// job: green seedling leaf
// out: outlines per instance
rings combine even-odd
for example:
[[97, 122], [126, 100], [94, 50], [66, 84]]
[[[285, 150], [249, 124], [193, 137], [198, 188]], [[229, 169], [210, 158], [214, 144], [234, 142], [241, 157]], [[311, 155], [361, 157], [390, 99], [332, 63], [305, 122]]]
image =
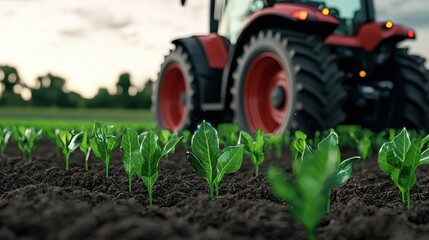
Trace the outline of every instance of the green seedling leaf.
[[421, 155], [420, 164], [429, 164], [429, 149], [426, 149]]
[[[159, 136], [159, 140], [163, 147], [164, 146], [173, 138], [173, 137], [172, 133], [168, 130], [163, 129], [161, 130], [160, 131]], [[166, 154], [166, 158], [168, 159], [168, 154]]]
[[84, 130], [82, 133], [82, 141], [80, 147], [80, 151], [84, 154], [85, 158], [85, 170], [88, 171], [88, 163], [91, 150], [89, 138], [87, 130]]
[[217, 174], [215, 179], [214, 182], [216, 189], [216, 196], [218, 196], [219, 189], [219, 185], [221, 181], [225, 174], [228, 174], [233, 173], [237, 171], [241, 168], [244, 148], [242, 144], [238, 146], [230, 146], [225, 148], [220, 156], [218, 160], [217, 169]]
[[109, 173], [109, 165], [113, 150], [119, 145], [119, 143], [116, 136], [114, 136], [109, 134], [108, 136], [106, 129], [103, 125], [103, 124], [99, 122], [95, 122], [92, 133], [92, 136], [90, 140], [90, 145], [95, 155], [103, 161], [106, 167], [106, 177], [108, 177]]
[[362, 158], [358, 157], [352, 157], [350, 158], [345, 160], [341, 162], [337, 170], [336, 175], [336, 180], [334, 186], [334, 187], [339, 186], [344, 184], [352, 177], [353, 167], [355, 162], [360, 160]]
[[218, 196], [218, 186], [224, 174], [230, 173], [239, 165], [241, 166], [239, 159], [243, 157], [243, 147], [242, 145], [235, 147], [227, 147], [222, 152], [219, 148], [219, 139], [216, 131], [208, 122], [203, 122], [192, 136], [191, 145], [192, 152], [187, 152], [187, 159], [194, 171], [199, 175], [205, 178], [209, 186], [210, 192], [210, 199], [213, 199], [213, 188], [216, 187], [216, 196]]
[[421, 144], [420, 148], [423, 149], [424, 149], [427, 144], [428, 144], [429, 140], [429, 135], [428, 135], [421, 140]]
[[411, 143], [408, 132], [404, 129], [398, 134], [400, 135], [395, 136], [392, 141], [393, 145], [393, 150], [398, 158], [399, 158], [401, 162], [404, 162], [406, 158], [406, 155], [411, 145]]
[[[339, 139], [337, 134], [332, 130], [331, 130], [330, 134], [325, 138], [318, 144], [318, 149], [321, 150], [321, 154], [327, 154], [323, 156], [320, 157], [323, 159], [327, 159], [328, 157], [332, 157], [335, 159], [337, 167], [340, 163], [340, 151], [338, 146], [339, 142], [338, 139]], [[327, 155], [329, 154], [330, 156]]]
[[178, 138], [174, 138], [169, 141], [165, 144], [163, 149], [162, 152], [162, 156], [167, 156], [169, 154], [174, 152], [175, 150], [175, 146], [181, 141], [182, 137]]
[[367, 158], [371, 155], [372, 151], [372, 144], [370, 139], [368, 135], [364, 135], [361, 140], [357, 143], [358, 147], [358, 151], [360, 154], [362, 161], [362, 170], [366, 169], [364, 164]]
[[[206, 180], [209, 179], [209, 176], [208, 176], [211, 171], [206, 171], [206, 170], [202, 162], [202, 161], [199, 160], [197, 156], [196, 156], [191, 152], [187, 152], [187, 158], [193, 170], [200, 176], [206, 179]], [[210, 186], [210, 183], [209, 184]]]
[[263, 163], [265, 159], [264, 152], [265, 143], [264, 138], [264, 134], [262, 130], [263, 129], [258, 129], [255, 134], [255, 140], [253, 139], [251, 135], [245, 132], [241, 131], [239, 137], [238, 144], [243, 144], [244, 146], [244, 154], [250, 157], [252, 162], [255, 167], [255, 176], [257, 177], [259, 173], [259, 165]]
[[164, 130], [160, 130], [159, 141], [162, 143], [160, 144], [166, 145], [168, 141], [172, 138], [172, 135], [170, 131], [166, 130], [162, 129]]
[[125, 128], [122, 138], [121, 145], [121, 151], [122, 151], [124, 167], [127, 173], [129, 182], [129, 192], [133, 191], [132, 190], [132, 178], [136, 171], [135, 166], [143, 162], [143, 157], [140, 150], [140, 145], [138, 139], [138, 135], [136, 131], [130, 128]]
[[143, 140], [142, 147], [143, 151], [142, 153], [143, 159], [143, 163], [141, 171], [141, 175], [147, 177], [152, 177], [156, 172], [157, 174], [158, 165], [159, 161], [162, 156], [161, 150], [159, 145], [157, 143], [158, 137], [154, 132], [150, 131], [149, 132]]
[[396, 157], [393, 150], [394, 146], [392, 142], [388, 142], [384, 144], [383, 144], [379, 151], [378, 160], [378, 164], [381, 170], [384, 172], [391, 174], [401, 168], [401, 163], [400, 159], [396, 158]]

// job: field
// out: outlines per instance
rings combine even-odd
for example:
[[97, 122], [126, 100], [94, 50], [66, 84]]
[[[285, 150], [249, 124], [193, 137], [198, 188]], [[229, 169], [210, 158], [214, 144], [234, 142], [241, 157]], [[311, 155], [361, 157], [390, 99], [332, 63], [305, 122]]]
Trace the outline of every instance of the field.
[[152, 112], [148, 110], [135, 110], [113, 109], [77, 109], [39, 108], [27, 107], [29, 108], [2, 107], [0, 110], [0, 125], [7, 126], [18, 124], [36, 127], [37, 128], [49, 127], [53, 125], [59, 128], [64, 127], [74, 126], [79, 128], [92, 126], [95, 120], [102, 121], [107, 124], [111, 124], [117, 126], [129, 126], [138, 129], [148, 129], [153, 128], [156, 126]]
[[[134, 177], [133, 193], [129, 193], [127, 178], [123, 166], [121, 153], [118, 149], [114, 152], [110, 168], [110, 175], [107, 179], [104, 174], [104, 164], [93, 156], [90, 157], [88, 173], [83, 169], [83, 153], [72, 153], [69, 171], [64, 171], [64, 157], [49, 140], [44, 139], [37, 144], [32, 161], [23, 160], [16, 144], [12, 143], [7, 147], [5, 156], [0, 157], [0, 239], [306, 239], [306, 232], [302, 225], [292, 218], [287, 206], [277, 200], [272, 194], [265, 175], [268, 166], [273, 165], [281, 167], [291, 174], [292, 156], [288, 150], [283, 150], [281, 159], [276, 158], [274, 152], [268, 153], [270, 157], [262, 164], [260, 177], [254, 178], [254, 168], [249, 159], [245, 156], [242, 168], [237, 173], [226, 176], [221, 185], [219, 198], [209, 202], [207, 182], [193, 172], [186, 159], [185, 150], [181, 147], [167, 160], [163, 159], [159, 165], [160, 176], [154, 188], [154, 205], [149, 208], [146, 188], [138, 177]], [[316, 230], [316, 239], [429, 239], [429, 168], [423, 165], [417, 173], [418, 182], [412, 189], [413, 206], [409, 211], [401, 202], [400, 192], [387, 175], [380, 172], [374, 156], [368, 159], [366, 171], [361, 171], [360, 165], [356, 165], [354, 176], [344, 185], [335, 189], [332, 193], [332, 204], [330, 213]], [[343, 158], [357, 154], [355, 151], [343, 151]]]
[[[22, 125], [47, 129], [42, 138], [38, 140], [32, 154], [32, 160], [24, 159], [17, 142], [20, 136], [15, 136], [6, 147], [4, 154], [0, 156], [0, 239], [209, 239], [306, 239], [308, 231], [291, 215], [292, 205], [281, 202], [273, 193], [267, 174], [268, 169], [273, 166], [283, 169], [291, 180], [296, 173], [292, 168], [294, 160], [290, 135], [278, 136], [266, 135], [265, 161], [260, 165], [259, 176], [255, 178], [255, 168], [249, 156], [245, 156], [240, 169], [236, 172], [225, 176], [220, 184], [219, 198], [209, 200], [209, 188], [207, 182], [193, 171], [188, 161], [186, 150], [190, 140], [177, 144], [175, 152], [160, 160], [158, 178], [153, 190], [153, 206], [149, 205], [148, 190], [140, 177], [134, 175], [131, 193], [128, 188], [129, 184], [123, 160], [124, 154], [118, 146], [113, 152], [107, 178], [104, 163], [91, 152], [87, 171], [85, 169], [85, 155], [78, 150], [71, 154], [68, 171], [64, 168], [65, 156], [57, 146], [62, 133], [52, 130], [56, 128], [76, 129], [91, 128], [95, 119], [120, 127], [107, 134], [117, 134], [118, 139], [129, 139], [122, 127], [129, 126], [141, 131], [155, 128], [151, 113], [115, 110], [77, 111], [58, 109], [43, 110], [39, 109], [5, 109], [2, 113], [0, 127]], [[366, 162], [365, 168], [356, 162], [352, 177], [343, 185], [332, 189], [330, 210], [315, 230], [316, 239], [429, 239], [429, 166], [424, 164], [418, 167], [416, 172], [417, 180], [411, 191], [412, 204], [409, 210], [401, 201], [401, 193], [389, 175], [381, 171], [377, 161], [379, 148], [383, 142], [390, 141], [399, 131], [392, 130], [388, 132], [375, 134], [352, 126], [338, 127], [342, 159], [362, 155], [362, 146], [377, 146]], [[229, 126], [218, 127], [221, 142], [228, 146], [236, 144], [237, 138]], [[427, 136], [424, 141], [412, 144], [425, 150], [429, 142]], [[319, 143], [325, 133], [306, 140]], [[423, 133], [412, 131], [411, 138], [424, 137]], [[276, 143], [287, 143], [276, 150]], [[321, 210], [326, 213], [326, 203]], [[407, 150], [407, 156], [411, 156], [411, 150]], [[137, 151], [143, 153], [144, 147]], [[331, 132], [329, 136], [338, 136]]]

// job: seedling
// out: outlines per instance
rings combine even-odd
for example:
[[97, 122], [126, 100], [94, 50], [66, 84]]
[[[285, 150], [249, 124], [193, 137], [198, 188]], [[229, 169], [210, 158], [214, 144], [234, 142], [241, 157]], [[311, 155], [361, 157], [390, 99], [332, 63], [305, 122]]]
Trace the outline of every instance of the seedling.
[[58, 146], [60, 145], [58, 141], [59, 139], [57, 137], [60, 130], [61, 129], [55, 128], [50, 128], [48, 129], [44, 129], [43, 135], [45, 136], [54, 143], [55, 143], [56, 147], [60, 147]]
[[[295, 157], [293, 164], [295, 175], [299, 178], [300, 173], [305, 170], [302, 165], [306, 160], [311, 159], [316, 159], [319, 161], [330, 161], [331, 159], [335, 160], [334, 162], [334, 166], [336, 170], [334, 175], [335, 179], [332, 185], [329, 189], [327, 197], [328, 198], [327, 207], [326, 209], [328, 213], [330, 209], [330, 197], [332, 188], [339, 186], [347, 182], [351, 178], [353, 170], [354, 163], [360, 159], [360, 157], [352, 157], [341, 162], [341, 155], [339, 147], [338, 135], [332, 129], [329, 135], [320, 142], [318, 146], [317, 150], [313, 150], [311, 147], [306, 144], [306, 137], [305, 133], [298, 131], [295, 134], [295, 139], [293, 143], [293, 147], [292, 151]], [[316, 161], [316, 160], [311, 160], [312, 162]]]
[[85, 166], [85, 170], [88, 171], [88, 163], [90, 155], [91, 150], [90, 141], [89, 135], [87, 130], [84, 130], [82, 133], [82, 141], [80, 147], [80, 151], [84, 154]]
[[129, 185], [129, 192], [132, 192], [132, 178], [135, 173], [142, 179], [148, 190], [149, 198], [149, 204], [152, 205], [152, 197], [153, 187], [158, 177], [158, 166], [161, 158], [175, 151], [175, 147], [182, 138], [173, 138], [164, 144], [163, 150], [158, 143], [158, 136], [153, 131], [145, 132], [140, 135], [138, 135], [136, 131], [130, 128], [126, 128], [124, 131], [121, 143], [121, 150], [123, 154], [124, 167], [128, 175]]
[[160, 159], [170, 153], [175, 151], [175, 146], [180, 140], [180, 138], [175, 138], [171, 140], [165, 144], [162, 151], [161, 148], [157, 142], [158, 138], [154, 132], [150, 131], [146, 134], [140, 136], [139, 139], [142, 137], [140, 149], [142, 154], [142, 161], [139, 165], [136, 171], [138, 175], [142, 178], [145, 184], [148, 189], [149, 197], [149, 202], [152, 206], [152, 190], [155, 183], [158, 177], [158, 167]]
[[265, 158], [264, 153], [264, 145], [265, 143], [264, 138], [264, 134], [262, 130], [263, 129], [258, 129], [255, 134], [255, 140], [253, 139], [251, 135], [245, 132], [241, 131], [239, 137], [238, 144], [243, 144], [244, 146], [244, 154], [248, 155], [250, 157], [252, 162], [255, 167], [255, 175], [257, 178], [259, 170], [259, 165], [262, 164]]
[[77, 149], [81, 145], [82, 141], [82, 134], [81, 132], [77, 133], [77, 132], [73, 130], [71, 131], [64, 130], [60, 130], [57, 136], [59, 145], [58, 147], [61, 149], [65, 156], [66, 162], [66, 172], [69, 168], [69, 158], [72, 152]]
[[286, 175], [282, 170], [275, 168], [270, 168], [268, 172], [268, 180], [275, 195], [281, 200], [291, 205], [289, 209], [294, 217], [304, 225], [307, 231], [308, 239], [315, 239], [315, 227], [321, 222], [327, 212], [325, 207], [330, 205], [330, 197], [331, 189], [346, 182], [351, 176], [354, 161], [359, 158], [357, 157], [346, 160], [340, 163], [340, 155], [338, 145], [338, 136], [332, 131], [328, 136], [319, 143], [317, 150], [313, 150], [305, 144], [306, 135], [297, 131], [295, 135], [294, 148], [296, 152], [293, 168], [296, 178], [296, 182], [289, 181]]
[[93, 151], [98, 158], [101, 158], [104, 163], [106, 167], [106, 177], [108, 177], [109, 173], [109, 165], [113, 150], [117, 147], [119, 143], [118, 142], [117, 137], [112, 135], [107, 135], [106, 130], [106, 129], [101, 122], [95, 122], [92, 133], [92, 136], [90, 140], [90, 145]]
[[407, 204], [407, 208], [411, 209], [411, 200], [410, 191], [417, 180], [416, 174], [415, 174], [417, 167], [423, 164], [429, 164], [429, 148], [422, 152], [421, 149], [421, 140], [416, 139], [411, 142], [407, 130], [404, 128], [397, 136], [393, 137], [392, 141], [384, 143], [379, 152], [378, 159], [378, 164], [381, 170], [391, 175], [391, 178], [400, 190], [402, 198], [402, 202]]
[[294, 140], [292, 143], [291, 151], [294, 157], [294, 159], [302, 159], [305, 151], [307, 148], [307, 135], [303, 132], [298, 130], [296, 131], [295, 132]]
[[217, 128], [219, 139], [219, 144], [226, 146], [232, 146], [237, 145], [237, 143], [239, 139], [238, 135], [239, 129], [238, 125], [229, 123], [222, 123], [217, 126]]
[[[173, 141], [171, 140], [177, 140], [178, 138], [176, 134], [172, 134], [170, 131], [166, 130], [160, 130], [159, 135], [159, 142], [161, 143], [161, 147], [165, 146], [171, 142]], [[164, 155], [168, 161], [168, 154], [170, 153], [168, 153]]]
[[272, 150], [275, 149], [276, 155], [277, 159], [281, 158], [282, 151], [283, 137], [283, 136], [279, 134], [280, 135], [269, 134], [265, 134], [264, 138], [265, 142], [265, 144], [268, 150]]
[[213, 200], [213, 188], [216, 188], [216, 198], [219, 194], [219, 185], [222, 179], [225, 174], [234, 173], [240, 169], [242, 162], [244, 148], [243, 145], [233, 146], [229, 146], [220, 151], [219, 146], [219, 140], [217, 132], [209, 123], [203, 122], [192, 136], [191, 145], [192, 152], [187, 152], [187, 158], [191, 166], [196, 173], [206, 179], [210, 190], [210, 200]]
[[0, 155], [3, 155], [6, 147], [12, 135], [12, 131], [6, 128], [2, 129], [0, 129]]
[[353, 140], [361, 157], [362, 161], [361, 160], [362, 166], [362, 171], [364, 171], [365, 167], [365, 162], [368, 157], [372, 154], [372, 144], [370, 138], [371, 133], [367, 130], [363, 130], [362, 132], [361, 130], [362, 136], [359, 138], [354, 132], [350, 132], [350, 136]]
[[184, 130], [180, 132], [180, 136], [182, 137], [182, 140], [181, 140], [183, 148], [186, 150], [188, 150], [190, 146], [191, 138], [191, 132], [188, 130]]
[[22, 151], [24, 160], [27, 156], [29, 160], [32, 160], [32, 151], [34, 150], [36, 141], [41, 138], [43, 130], [36, 131], [34, 128], [27, 128], [24, 126], [19, 126], [17, 129], [15, 137], [18, 144], [19, 149]]

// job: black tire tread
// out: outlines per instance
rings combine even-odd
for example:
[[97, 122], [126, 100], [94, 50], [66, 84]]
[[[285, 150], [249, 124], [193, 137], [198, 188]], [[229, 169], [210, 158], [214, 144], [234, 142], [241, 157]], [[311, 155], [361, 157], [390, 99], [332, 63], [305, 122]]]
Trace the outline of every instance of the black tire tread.
[[398, 128], [401, 127], [406, 127], [416, 129], [421, 129], [428, 130], [429, 124], [429, 76], [428, 71], [425, 67], [425, 59], [419, 56], [409, 54], [408, 49], [404, 48], [394, 50], [393, 59], [394, 65], [397, 70], [398, 78], [398, 89], [402, 89], [401, 96], [403, 98], [398, 100], [402, 102], [402, 106], [395, 111], [395, 118], [392, 126]]

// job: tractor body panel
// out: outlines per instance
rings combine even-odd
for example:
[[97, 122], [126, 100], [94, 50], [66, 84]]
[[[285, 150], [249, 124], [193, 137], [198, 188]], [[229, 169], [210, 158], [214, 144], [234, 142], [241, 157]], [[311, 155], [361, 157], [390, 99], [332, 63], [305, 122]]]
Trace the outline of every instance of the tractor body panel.
[[[352, 36], [332, 34], [326, 39], [326, 43], [337, 46], [343, 46], [363, 49], [367, 52], [371, 52], [378, 46], [388, 39], [395, 43], [411, 38], [414, 39], [415, 35], [413, 30], [398, 24], [394, 24], [390, 22], [386, 23], [376, 22], [370, 22], [362, 25], [358, 32], [356, 36]], [[386, 24], [392, 24], [390, 28], [386, 28]]]

